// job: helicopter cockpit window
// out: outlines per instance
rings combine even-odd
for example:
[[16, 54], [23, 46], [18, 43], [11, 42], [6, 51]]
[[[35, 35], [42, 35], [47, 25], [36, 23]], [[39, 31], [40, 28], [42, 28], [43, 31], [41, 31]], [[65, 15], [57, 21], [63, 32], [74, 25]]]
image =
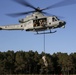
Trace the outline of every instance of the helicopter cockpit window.
[[60, 20], [56, 17], [53, 17], [52, 19], [52, 23], [53, 22]]
[[53, 22], [57, 21], [57, 19], [53, 17], [52, 19], [52, 23]]
[[57, 20], [60, 20], [58, 19], [60, 18], [56, 17]]
[[33, 23], [34, 27], [47, 25], [47, 21], [46, 18], [43, 18], [34, 20], [33, 19]]

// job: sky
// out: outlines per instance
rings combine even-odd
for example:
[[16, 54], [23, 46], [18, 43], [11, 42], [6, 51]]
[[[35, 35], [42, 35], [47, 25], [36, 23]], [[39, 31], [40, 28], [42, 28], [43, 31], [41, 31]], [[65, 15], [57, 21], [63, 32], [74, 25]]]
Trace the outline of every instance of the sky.
[[[58, 31], [57, 32], [53, 34], [49, 34], [45, 35], [45, 52], [48, 53], [52, 54], [55, 53], [60, 52], [64, 53], [68, 53], [68, 54], [76, 52], [76, 4], [72, 5], [56, 8], [47, 10], [45, 11], [51, 14], [62, 16], [65, 17], [60, 19], [66, 21], [66, 25], [64, 29], [62, 28], [54, 29]], [[44, 52], [44, 40], [43, 35], [35, 35], [35, 33], [33, 32], [27, 32], [23, 30], [24, 31], [6, 31], [2, 30], [1, 32], [0, 30], [0, 51], [2, 52], [10, 50], [16, 51], [15, 52], [20, 50], [27, 51], [31, 50], [36, 51], [38, 51], [40, 54], [43, 50]], [[26, 11], [26, 12], [32, 10], [31, 8], [25, 7], [17, 3], [12, 0], [0, 0], [0, 24], [1, 26], [4, 25], [19, 24], [18, 20], [26, 17], [26, 14], [25, 16], [15, 17], [15, 18], [7, 16], [6, 14], [19, 12], [23, 12]], [[51, 5], [56, 3], [60, 1], [63, 1], [61, 0], [26, 0], [30, 3], [36, 7], [44, 8]], [[53, 29], [52, 31], [54, 31]]]

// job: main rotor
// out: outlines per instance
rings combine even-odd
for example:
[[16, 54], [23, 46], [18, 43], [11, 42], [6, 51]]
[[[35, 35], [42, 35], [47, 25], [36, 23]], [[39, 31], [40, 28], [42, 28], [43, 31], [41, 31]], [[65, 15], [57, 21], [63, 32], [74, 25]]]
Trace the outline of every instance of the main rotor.
[[[49, 15], [49, 13], [43, 11], [49, 9], [56, 8], [69, 5], [76, 4], [76, 1], [74, 0], [63, 0], [59, 2], [47, 7], [42, 9], [38, 7], [37, 8], [31, 4], [29, 3], [25, 0], [12, 0], [26, 7], [28, 7], [34, 9], [33, 11], [21, 12], [19, 13], [7, 14], [9, 16], [16, 17], [24, 15], [31, 13], [38, 12]], [[50, 15], [52, 15], [51, 13]]]

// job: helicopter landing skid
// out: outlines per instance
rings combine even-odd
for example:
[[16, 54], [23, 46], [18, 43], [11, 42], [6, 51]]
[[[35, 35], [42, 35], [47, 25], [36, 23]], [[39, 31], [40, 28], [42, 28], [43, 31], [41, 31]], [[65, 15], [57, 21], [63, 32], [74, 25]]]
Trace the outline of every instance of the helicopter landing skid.
[[35, 34], [48, 34], [58, 32], [56, 31], [52, 31], [54, 32], [49, 31], [51, 32], [47, 32], [39, 33], [38, 32]]

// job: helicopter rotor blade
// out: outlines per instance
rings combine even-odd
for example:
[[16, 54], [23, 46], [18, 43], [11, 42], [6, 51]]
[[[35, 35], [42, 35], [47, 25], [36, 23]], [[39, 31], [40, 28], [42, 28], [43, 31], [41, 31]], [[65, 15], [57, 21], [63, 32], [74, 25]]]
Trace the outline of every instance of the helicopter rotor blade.
[[40, 12], [46, 15], [52, 16], [54, 14], [52, 14], [45, 12], [41, 11], [43, 12]]
[[27, 7], [28, 7], [32, 8], [36, 10], [38, 8], [36, 8], [31, 4], [24, 0], [12, 0], [18, 3]]
[[[46, 12], [42, 12], [43, 14], [51, 16], [54, 16], [54, 15]], [[57, 16], [59, 18], [64, 18], [64, 17], [56, 15], [55, 16]]]
[[24, 12], [18, 13], [6, 14], [7, 15], [13, 17], [23, 16], [23, 15], [35, 12], [36, 11], [27, 11], [29, 12]]
[[65, 0], [61, 1], [50, 6], [43, 9], [42, 8], [42, 12], [44, 10], [55, 8], [66, 6], [76, 4], [76, 1], [74, 0]]

